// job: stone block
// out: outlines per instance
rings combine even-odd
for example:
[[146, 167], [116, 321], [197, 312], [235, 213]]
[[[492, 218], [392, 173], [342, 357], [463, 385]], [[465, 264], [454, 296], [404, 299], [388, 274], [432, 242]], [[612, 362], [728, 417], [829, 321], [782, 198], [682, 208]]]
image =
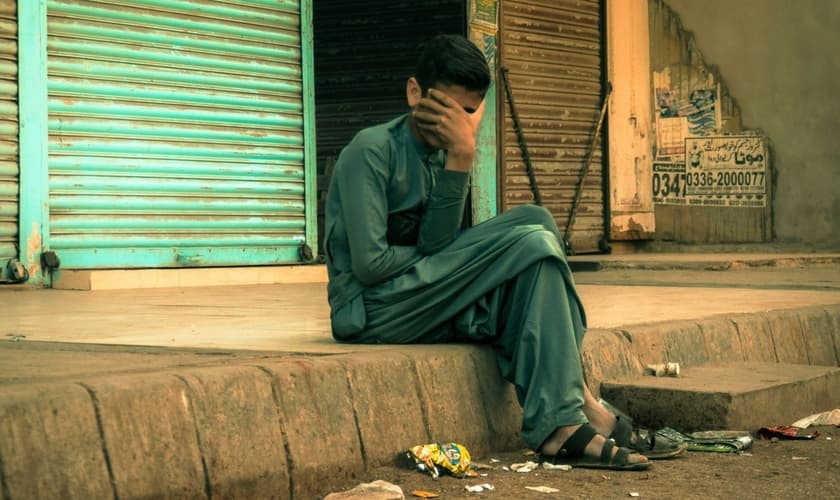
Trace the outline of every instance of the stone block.
[[206, 479], [198, 444], [195, 422], [186, 385], [174, 375], [142, 374], [90, 381], [85, 384], [94, 393], [94, 401], [99, 410], [105, 443], [112, 469], [117, 498], [163, 497], [202, 498], [206, 496]]
[[698, 325], [703, 335], [705, 349], [708, 357], [708, 362], [723, 362], [744, 361], [744, 356], [737, 328], [733, 322], [728, 318], [717, 317], [698, 321]]
[[799, 310], [799, 318], [802, 325], [802, 332], [809, 364], [825, 366], [840, 366], [835, 347], [834, 334], [834, 326], [831, 318], [823, 307], [816, 307]]
[[607, 330], [589, 330], [584, 337], [581, 356], [584, 373], [590, 389], [597, 397], [600, 393], [600, 384], [603, 380], [638, 375], [643, 373], [644, 368], [636, 354], [629, 339], [629, 333]]
[[490, 448], [495, 451], [522, 449], [526, 446], [521, 435], [521, 430], [523, 413], [518, 401], [514, 386], [502, 377], [496, 360], [496, 353], [489, 347], [476, 348], [472, 355], [476, 368], [478, 382], [491, 437]]
[[479, 456], [490, 451], [492, 438], [484, 408], [475, 365], [471, 355], [475, 346], [453, 345], [430, 347], [421, 351], [415, 361], [420, 383], [421, 403], [427, 419], [431, 442], [456, 442], [466, 446], [473, 455]]
[[108, 472], [101, 438], [91, 397], [82, 386], [67, 384], [40, 386], [28, 384], [24, 385], [7, 385], [0, 387], [0, 476], [3, 480], [3, 498], [59, 499], [64, 498], [113, 498], [114, 494]]
[[771, 331], [777, 359], [778, 363], [806, 364], [809, 363], [802, 331], [802, 325], [800, 321], [798, 312], [795, 310], [771, 311], [764, 314], [767, 320]]
[[390, 352], [362, 354], [337, 357], [347, 374], [359, 431], [368, 468], [393, 463], [399, 453], [415, 445], [430, 442], [420, 403], [418, 381], [413, 362], [406, 355]]
[[209, 367], [181, 373], [189, 388], [197, 425], [201, 451], [204, 457], [212, 496], [219, 498], [272, 498], [288, 496], [290, 492], [287, 464], [278, 406], [274, 399], [271, 376], [258, 367]]
[[673, 321], [635, 325], [626, 328], [627, 335], [632, 345], [631, 349], [637, 356], [642, 366], [650, 364], [669, 362], [677, 362], [686, 366], [700, 364], [708, 361], [702, 332], [696, 322], [686, 321]]
[[366, 469], [354, 414], [347, 373], [342, 365], [335, 359], [289, 359], [278, 362], [261, 364], [262, 368], [271, 374], [279, 397], [283, 427], [286, 438], [292, 498], [313, 498], [330, 487], [351, 482]]
[[614, 380], [602, 384], [602, 392], [605, 398], [624, 410], [640, 424], [654, 428], [668, 426], [685, 432], [722, 429], [754, 431], [763, 426], [776, 425], [787, 425], [805, 416], [840, 406], [840, 392], [835, 390], [840, 384], [840, 368], [804, 365], [744, 362], [708, 365], [686, 368], [678, 378], [649, 376]]
[[777, 361], [773, 338], [769, 325], [765, 318], [761, 315], [757, 314], [741, 314], [735, 315], [730, 318], [737, 330], [742, 348], [744, 361], [763, 362], [775, 362]]
[[839, 362], [840, 360], [840, 305], [834, 305], [832, 306], [827, 306], [825, 309], [829, 317], [831, 324], [831, 329], [835, 350], [835, 354]]

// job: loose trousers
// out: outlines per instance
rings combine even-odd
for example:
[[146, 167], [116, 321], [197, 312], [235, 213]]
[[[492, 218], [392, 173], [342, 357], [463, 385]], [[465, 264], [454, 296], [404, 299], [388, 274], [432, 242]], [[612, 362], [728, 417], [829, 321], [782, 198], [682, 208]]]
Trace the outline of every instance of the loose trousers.
[[359, 335], [341, 340], [366, 343], [415, 343], [468, 342], [489, 344], [495, 349], [501, 374], [514, 385], [524, 412], [522, 430], [525, 442], [535, 450], [557, 427], [587, 422], [582, 410], [584, 382], [580, 358], [580, 350], [585, 330], [585, 315], [563, 252], [559, 232], [552, 216], [541, 207], [529, 205], [513, 209], [465, 231], [441, 252], [423, 259], [402, 275], [364, 290], [366, 327]]

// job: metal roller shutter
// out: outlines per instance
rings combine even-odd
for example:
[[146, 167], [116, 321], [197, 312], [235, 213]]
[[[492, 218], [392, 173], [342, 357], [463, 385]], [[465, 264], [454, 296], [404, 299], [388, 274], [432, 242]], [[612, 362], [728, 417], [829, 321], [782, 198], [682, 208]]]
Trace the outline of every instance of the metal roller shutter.
[[[501, 64], [509, 69], [510, 84], [544, 206], [553, 213], [561, 230], [565, 229], [576, 190], [600, 112], [602, 89], [601, 14], [599, 0], [505, 0], [502, 4], [502, 23]], [[571, 243], [576, 252], [597, 251], [604, 234], [603, 141], [599, 141], [594, 152], [572, 231]], [[505, 102], [500, 112], [504, 119], [501, 209], [534, 202], [510, 112], [509, 102]]]
[[3, 278], [5, 270], [9, 261], [18, 257], [18, 240], [19, 189], [18, 136], [17, 73], [17, 29], [16, 6], [15, 0], [1, 0], [0, 5], [0, 278]]
[[[419, 0], [412, 2], [395, 2], [384, 0], [317, 0], [314, 5], [315, 43], [316, 103], [318, 138], [318, 169], [321, 175], [318, 188], [322, 202], [328, 187], [330, 166], [342, 149], [360, 129], [388, 121], [407, 111], [405, 88], [406, 79], [413, 74], [416, 58], [416, 49], [419, 44], [435, 34], [466, 34], [466, 0]], [[319, 206], [319, 213], [323, 216], [323, 209]]]
[[48, 87], [50, 206], [50, 247], [58, 253], [64, 267], [79, 268], [271, 264], [298, 261], [298, 247], [305, 242], [304, 136], [301, 49], [301, 6], [297, 0], [48, 0]]

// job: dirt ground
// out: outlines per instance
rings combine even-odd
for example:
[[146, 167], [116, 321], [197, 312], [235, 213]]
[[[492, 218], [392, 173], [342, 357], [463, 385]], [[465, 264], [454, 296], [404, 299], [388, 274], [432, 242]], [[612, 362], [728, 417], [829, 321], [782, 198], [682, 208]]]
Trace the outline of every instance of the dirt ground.
[[[384, 467], [372, 471], [357, 482], [368, 482], [380, 479], [399, 485], [408, 499], [413, 498], [412, 490], [423, 490], [439, 494], [439, 499], [462, 499], [488, 497], [503, 499], [625, 499], [635, 497], [645, 499], [710, 499], [725, 498], [748, 499], [819, 499], [840, 498], [840, 428], [824, 426], [815, 428], [821, 435], [813, 440], [784, 440], [775, 442], [756, 440], [752, 448], [740, 455], [702, 452], [688, 452], [676, 459], [655, 461], [649, 470], [641, 472], [623, 472], [577, 469], [569, 471], [548, 471], [540, 469], [530, 473], [506, 472], [501, 467], [532, 459], [521, 452], [508, 452], [473, 458], [473, 462], [488, 463], [491, 458], [500, 460], [490, 470], [481, 470], [488, 476], [464, 479], [445, 477], [434, 480], [426, 474], [396, 467]], [[464, 486], [490, 483], [496, 489], [480, 493], [468, 493]], [[553, 493], [543, 493], [530, 490], [526, 486], [548, 486], [561, 491]], [[333, 491], [340, 491], [352, 488], [354, 483]]]

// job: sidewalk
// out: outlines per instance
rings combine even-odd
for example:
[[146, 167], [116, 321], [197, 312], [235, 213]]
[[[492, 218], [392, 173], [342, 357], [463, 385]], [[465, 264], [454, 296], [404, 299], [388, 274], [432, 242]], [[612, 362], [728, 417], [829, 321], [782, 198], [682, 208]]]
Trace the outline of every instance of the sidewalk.
[[[334, 343], [330, 335], [325, 283], [82, 292], [0, 288], [4, 313], [0, 325], [0, 479], [5, 498], [182, 496], [311, 497], [356, 476], [360, 471], [390, 461], [398, 450], [424, 442], [453, 440], [466, 443], [474, 454], [518, 447], [519, 411], [511, 387], [499, 378], [491, 351], [478, 346], [360, 346]], [[838, 366], [840, 357], [840, 254], [772, 255], [679, 255], [576, 256], [577, 265], [601, 270], [575, 274], [590, 323], [583, 354], [587, 376], [596, 390], [602, 380], [641, 373], [644, 364], [669, 360], [688, 366], [717, 361], [750, 360]]]

